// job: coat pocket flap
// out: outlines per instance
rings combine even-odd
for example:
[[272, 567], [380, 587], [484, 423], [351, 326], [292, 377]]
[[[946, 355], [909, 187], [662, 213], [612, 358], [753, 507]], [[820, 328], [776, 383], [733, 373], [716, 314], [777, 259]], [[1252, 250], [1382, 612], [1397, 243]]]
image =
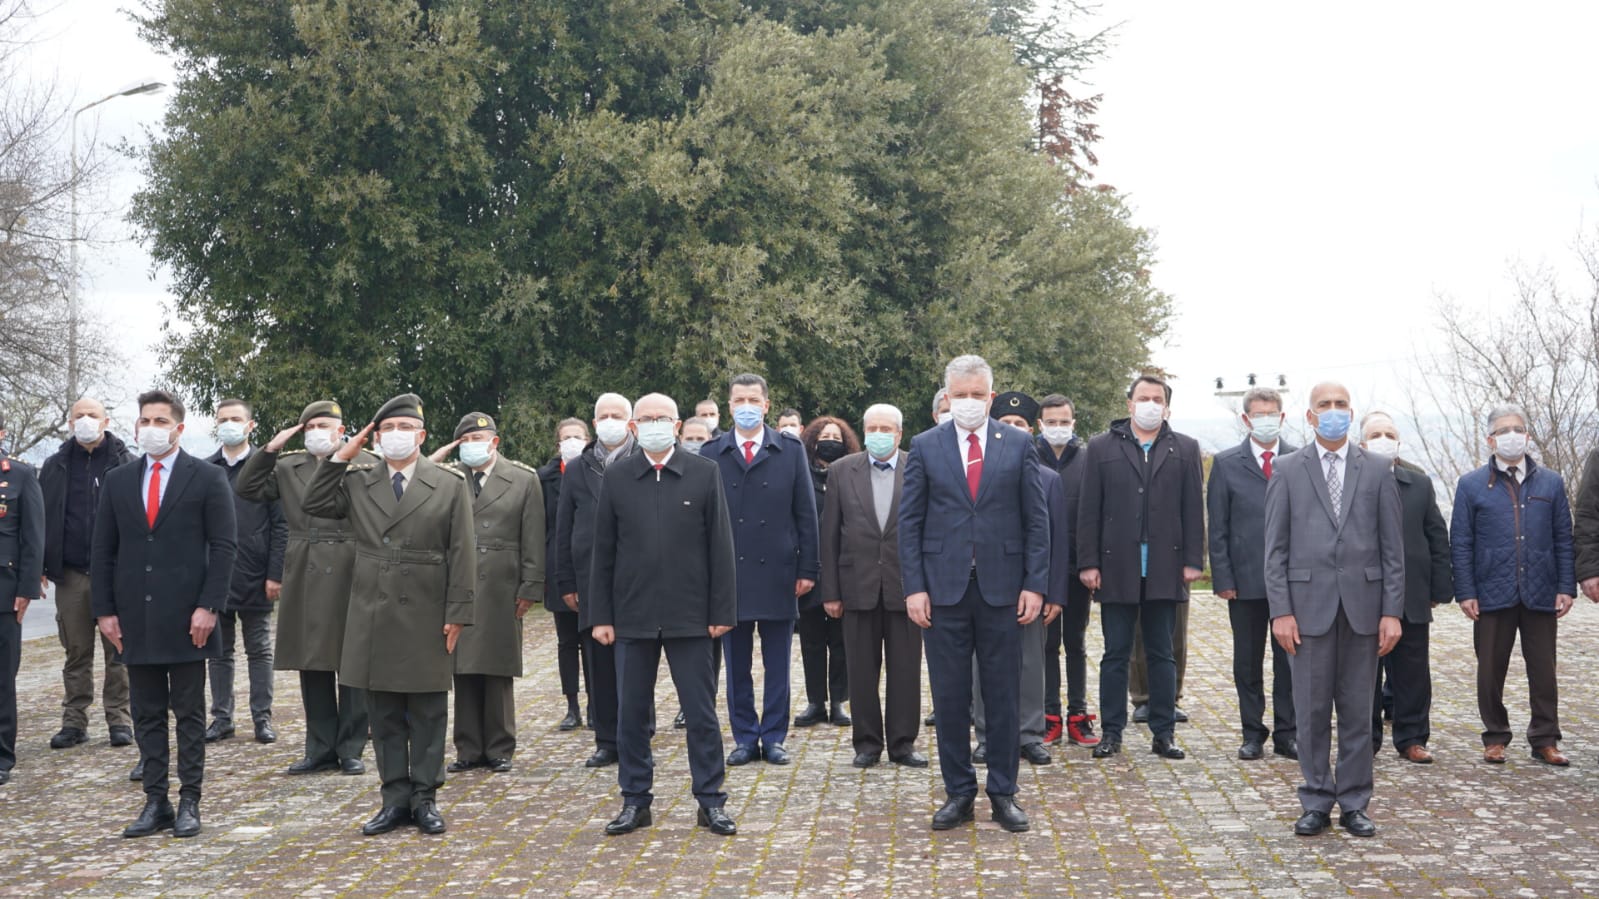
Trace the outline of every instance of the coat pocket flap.
[[1309, 582], [1311, 579], [1311, 572], [1307, 569], [1299, 569], [1289, 568], [1287, 574], [1287, 580], [1290, 582]]
[[1368, 567], [1364, 568], [1366, 581], [1378, 581], [1382, 580], [1382, 571], [1380, 567]]

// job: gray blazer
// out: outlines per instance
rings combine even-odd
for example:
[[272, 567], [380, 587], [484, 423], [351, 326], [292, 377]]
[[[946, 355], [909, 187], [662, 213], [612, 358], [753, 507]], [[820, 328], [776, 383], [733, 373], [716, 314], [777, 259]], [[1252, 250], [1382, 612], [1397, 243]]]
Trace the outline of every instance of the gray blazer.
[[1405, 580], [1402, 514], [1397, 485], [1384, 458], [1371, 456], [1354, 444], [1348, 450], [1340, 515], [1333, 514], [1317, 442], [1274, 463], [1274, 475], [1267, 487], [1265, 515], [1265, 577], [1271, 618], [1294, 615], [1301, 635], [1320, 636], [1333, 628], [1338, 608], [1342, 607], [1353, 632], [1370, 635], [1377, 632], [1380, 617], [1404, 614]]
[[[1263, 600], [1267, 596], [1264, 569], [1264, 519], [1265, 497], [1268, 482], [1251, 446], [1251, 438], [1246, 437], [1242, 443], [1217, 453], [1213, 460], [1207, 491], [1209, 550], [1213, 584], [1216, 591], [1236, 590], [1239, 600]], [[1277, 473], [1277, 460], [1295, 452], [1297, 448], [1279, 440], [1277, 454], [1273, 459], [1273, 475]]]
[[903, 487], [906, 452], [900, 451], [896, 460], [891, 508], [886, 528], [879, 528], [871, 480], [871, 458], [863, 452], [843, 457], [830, 465], [827, 491], [821, 518], [821, 567], [817, 589], [822, 601], [842, 601], [845, 610], [867, 612], [882, 607], [890, 611], [905, 611], [905, 605], [898, 550], [898, 506]]

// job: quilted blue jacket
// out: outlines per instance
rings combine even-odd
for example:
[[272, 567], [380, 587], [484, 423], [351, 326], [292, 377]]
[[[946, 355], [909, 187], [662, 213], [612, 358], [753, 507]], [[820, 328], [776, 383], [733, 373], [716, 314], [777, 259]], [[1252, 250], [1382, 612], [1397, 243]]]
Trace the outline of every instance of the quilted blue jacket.
[[1519, 487], [1491, 463], [1462, 476], [1456, 488], [1450, 540], [1456, 599], [1477, 599], [1482, 613], [1521, 606], [1540, 611], [1554, 611], [1556, 594], [1576, 595], [1571, 513], [1562, 477], [1526, 458], [1529, 473]]

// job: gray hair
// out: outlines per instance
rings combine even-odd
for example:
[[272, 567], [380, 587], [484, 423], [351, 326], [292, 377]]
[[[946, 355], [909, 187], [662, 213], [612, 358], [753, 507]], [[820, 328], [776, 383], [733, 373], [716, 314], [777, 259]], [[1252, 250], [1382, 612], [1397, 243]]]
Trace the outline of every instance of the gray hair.
[[994, 383], [994, 376], [991, 366], [981, 357], [976, 355], [968, 354], [955, 357], [946, 365], [944, 382], [946, 389], [954, 378], [975, 375], [982, 375], [991, 391]]
[[862, 424], [864, 429], [868, 420], [876, 415], [884, 415], [891, 418], [896, 429], [903, 430], [903, 414], [898, 408], [890, 404], [878, 403], [868, 407], [863, 414]]
[[1281, 394], [1276, 389], [1268, 387], [1253, 387], [1244, 395], [1242, 403], [1242, 411], [1247, 415], [1255, 402], [1268, 403], [1276, 406], [1279, 413], [1283, 411], [1283, 402]]
[[1397, 423], [1390, 414], [1384, 411], [1377, 410], [1369, 412], [1362, 417], [1358, 425], [1360, 434], [1363, 436], [1368, 423], [1374, 419], [1386, 419], [1391, 423], [1395, 424], [1397, 431]]
[[624, 418], [629, 419], [633, 417], [632, 413], [633, 405], [626, 397], [618, 393], [610, 392], [599, 395], [595, 404], [594, 414], [597, 419], [599, 412], [599, 407], [603, 404], [609, 401], [614, 401], [619, 402], [625, 407], [624, 412]]
[[1502, 418], [1513, 416], [1519, 418], [1524, 428], [1529, 424], [1527, 413], [1520, 405], [1512, 403], [1505, 403], [1494, 407], [1488, 412], [1485, 422], [1486, 430], [1491, 433], [1494, 423]]
[[936, 420], [940, 403], [947, 399], [948, 391], [947, 387], [940, 387], [933, 397], [931, 408], [931, 415]]

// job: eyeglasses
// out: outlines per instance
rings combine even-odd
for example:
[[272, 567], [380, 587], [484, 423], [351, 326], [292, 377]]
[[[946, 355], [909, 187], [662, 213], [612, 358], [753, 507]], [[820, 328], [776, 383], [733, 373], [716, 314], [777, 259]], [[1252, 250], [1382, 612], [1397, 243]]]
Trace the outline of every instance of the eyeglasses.
[[393, 431], [410, 432], [422, 431], [422, 427], [412, 423], [393, 423], [385, 422], [377, 428], [380, 433], [384, 433]]
[[635, 418], [635, 422], [640, 425], [675, 422], [677, 419], [672, 416], [657, 416], [639, 417]]
[[1509, 433], [1526, 434], [1528, 429], [1524, 426], [1507, 426], [1502, 428], [1497, 429], [1490, 432], [1490, 436], [1498, 437]]

